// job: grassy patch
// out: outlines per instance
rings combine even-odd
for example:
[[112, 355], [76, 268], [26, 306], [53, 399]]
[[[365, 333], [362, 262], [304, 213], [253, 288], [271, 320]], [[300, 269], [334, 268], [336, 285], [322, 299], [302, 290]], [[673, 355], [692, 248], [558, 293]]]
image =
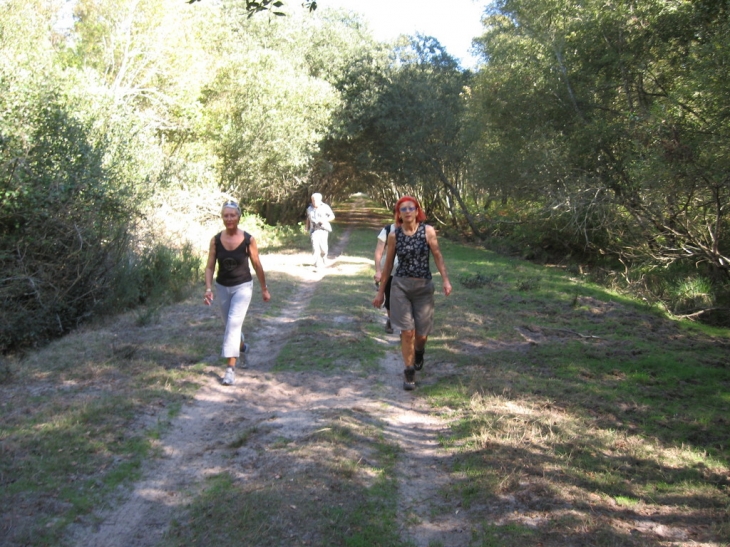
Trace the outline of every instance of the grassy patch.
[[[99, 507], [118, 486], [137, 479], [143, 461], [154, 452], [155, 441], [199, 385], [210, 333], [221, 328], [208, 323], [205, 310], [197, 319], [192, 311], [202, 309], [198, 303], [187, 302], [161, 309], [160, 322], [142, 327], [137, 323], [135, 311], [85, 327], [33, 353], [6, 361], [10, 373], [2, 386], [0, 432], [0, 517], [7, 545], [57, 545], [66, 525]], [[175, 324], [173, 329], [162, 326]]]
[[[258, 482], [242, 481], [227, 472], [209, 479], [202, 493], [192, 502], [185, 515], [175, 522], [164, 543], [165, 547], [227, 543], [240, 544], [244, 537], [246, 545], [268, 546], [289, 545], [334, 545], [361, 547], [376, 545], [406, 546], [399, 538], [396, 517], [396, 481], [394, 470], [398, 449], [383, 438], [380, 425], [365, 416], [350, 414], [333, 419], [302, 439], [285, 443], [270, 443], [267, 452], [267, 462], [262, 462], [270, 471], [258, 475], [269, 478]], [[296, 475], [280, 475], [281, 469], [297, 469]], [[297, 465], [280, 463], [287, 459], [296, 459]]]
[[[457, 373], [421, 390], [453, 423], [451, 436], [443, 436], [442, 445], [457, 454], [454, 473], [460, 478], [446, 495], [458, 495], [466, 508], [491, 507], [475, 545], [566, 544], [566, 539], [593, 545], [662, 545], [665, 539], [728, 542], [727, 496], [730, 479], [728, 461], [730, 441], [730, 378], [728, 333], [670, 321], [653, 310], [574, 279], [561, 270], [536, 267], [528, 263], [442, 242], [441, 246], [452, 277], [461, 281], [450, 298], [437, 298], [436, 332], [430, 337], [429, 350], [439, 363], [452, 365]], [[638, 518], [653, 523], [631, 533]], [[505, 524], [495, 528], [489, 520]]]
[[360, 369], [373, 370], [384, 353], [383, 345], [372, 336], [377, 325], [377, 332], [381, 333], [384, 314], [373, 308], [370, 303], [375, 295], [372, 260], [369, 256], [373, 254], [377, 233], [371, 229], [357, 228], [350, 233], [347, 247], [319, 283], [307, 309], [299, 319], [294, 333], [287, 341], [279, 355], [276, 370], [318, 370], [338, 373]]

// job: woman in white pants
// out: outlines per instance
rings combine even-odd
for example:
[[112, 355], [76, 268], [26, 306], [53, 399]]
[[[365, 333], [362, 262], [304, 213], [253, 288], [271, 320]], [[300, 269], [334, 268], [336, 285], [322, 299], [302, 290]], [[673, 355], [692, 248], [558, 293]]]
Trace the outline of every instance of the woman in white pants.
[[264, 302], [270, 301], [270, 294], [266, 284], [265, 273], [260, 261], [255, 237], [238, 228], [241, 212], [237, 202], [229, 201], [223, 205], [221, 214], [225, 229], [211, 239], [205, 274], [206, 289], [204, 299], [205, 305], [211, 305], [214, 298], [212, 287], [217, 262], [218, 272], [215, 279], [216, 292], [220, 302], [222, 315], [225, 325], [225, 331], [221, 356], [227, 360], [227, 370], [222, 381], [223, 385], [232, 385], [235, 380], [235, 370], [236, 362], [244, 346], [241, 333], [244, 320], [252, 297], [253, 283], [249, 262], [253, 266], [260, 285]]

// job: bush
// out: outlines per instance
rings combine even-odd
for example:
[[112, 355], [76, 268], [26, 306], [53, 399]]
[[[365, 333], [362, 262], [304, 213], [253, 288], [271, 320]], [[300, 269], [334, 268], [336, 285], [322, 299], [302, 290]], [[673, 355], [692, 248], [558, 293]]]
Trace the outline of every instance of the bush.
[[129, 227], [136, 215], [134, 195], [104, 167], [105, 146], [94, 140], [91, 124], [76, 120], [59, 97], [51, 93], [6, 106], [17, 109], [14, 125], [3, 125], [0, 141], [0, 268], [7, 273], [0, 282], [0, 351], [37, 344], [68, 331], [90, 316], [109, 289], [117, 265], [125, 255], [130, 240]]
[[668, 292], [669, 303], [669, 307], [672, 312], [676, 314], [681, 314], [692, 313], [702, 309], [706, 309], [714, 305], [715, 296], [712, 284], [708, 279], [701, 277], [691, 277], [677, 280], [671, 285]]
[[108, 313], [132, 309], [140, 305], [155, 307], [183, 300], [187, 295], [192, 284], [199, 281], [202, 269], [202, 260], [196, 254], [191, 243], [185, 243], [179, 250], [158, 243], [136, 255], [130, 255], [125, 264], [117, 269], [112, 289], [101, 310]]

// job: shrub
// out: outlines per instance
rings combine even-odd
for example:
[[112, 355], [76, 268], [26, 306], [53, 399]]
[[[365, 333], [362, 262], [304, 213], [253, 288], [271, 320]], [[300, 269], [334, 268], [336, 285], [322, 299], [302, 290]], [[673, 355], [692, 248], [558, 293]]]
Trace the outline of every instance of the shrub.
[[192, 284], [200, 279], [202, 260], [195, 252], [191, 243], [187, 242], [180, 248], [176, 249], [159, 243], [137, 254], [130, 254], [126, 262], [117, 269], [112, 288], [100, 311], [111, 312], [131, 309], [141, 305], [155, 307], [183, 300], [187, 295]]
[[58, 95], [51, 93], [28, 98], [27, 104], [17, 103], [5, 106], [17, 109], [15, 125], [3, 125], [0, 141], [0, 267], [6, 274], [0, 282], [0, 352], [16, 347], [36, 344], [66, 332], [88, 317], [105, 295], [113, 278], [116, 266], [125, 255], [130, 240], [129, 225], [136, 215], [134, 195], [104, 167], [105, 146], [94, 139], [91, 124], [76, 120]]
[[690, 277], [688, 278], [680, 279], [670, 286], [668, 291], [669, 307], [676, 314], [692, 313], [713, 306], [715, 298], [714, 289], [711, 282], [707, 279], [703, 277]]

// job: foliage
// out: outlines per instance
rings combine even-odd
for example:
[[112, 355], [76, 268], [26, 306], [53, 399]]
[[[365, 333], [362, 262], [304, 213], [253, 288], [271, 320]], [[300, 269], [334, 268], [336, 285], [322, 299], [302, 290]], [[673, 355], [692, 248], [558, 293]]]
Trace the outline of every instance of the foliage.
[[157, 306], [178, 302], [188, 295], [191, 283], [199, 280], [202, 267], [201, 258], [194, 251], [188, 242], [179, 249], [175, 249], [157, 242], [154, 247], [148, 248], [128, 257], [126, 261], [115, 270], [115, 277], [104, 305], [108, 310], [117, 312], [142, 305]]
[[433, 37], [416, 36], [397, 47], [388, 65], [377, 66], [372, 63], [363, 63], [354, 68], [342, 85], [349, 95], [338, 115], [339, 120], [326, 147], [336, 159], [339, 170], [358, 169], [368, 174], [373, 183], [369, 191], [375, 197], [380, 197], [389, 208], [405, 193], [413, 195], [423, 203], [429, 214], [455, 216], [456, 210], [470, 220], [470, 214], [462, 195], [467, 192], [465, 177], [469, 161], [462, 139], [462, 118], [465, 105], [464, 90], [471, 76], [459, 69], [458, 64]]
[[[275, 11], [280, 9], [284, 6], [284, 2], [277, 0], [263, 0], [259, 1], [255, 0], [246, 0], [245, 8], [249, 18], [250, 18], [259, 13], [268, 11], [277, 16], [284, 16], [287, 14], [282, 11]], [[317, 9], [317, 1], [306, 1], [301, 4], [310, 11], [313, 11]], [[186, 0], [190, 4], [202, 1], [200, 0]]]
[[301, 16], [270, 21], [241, 19], [242, 3], [233, 1], [228, 3], [223, 14], [226, 31], [225, 60], [203, 95], [207, 118], [206, 135], [218, 160], [221, 185], [226, 191], [240, 196], [241, 203], [251, 211], [262, 215], [269, 223], [284, 222], [290, 223], [300, 219], [313, 186], [331, 200], [335, 195], [344, 196], [342, 189], [323, 180], [330, 170], [320, 151], [320, 143], [331, 123], [332, 113], [342, 101], [334, 84], [347, 70], [352, 59], [365, 55], [375, 46], [373, 41], [358, 22], [345, 14], [325, 12], [316, 18]]
[[727, 3], [709, 1], [693, 3], [659, 0], [637, 3], [586, 2], [578, 6], [570, 3], [535, 0], [508, 0], [496, 3], [487, 21], [487, 31], [480, 42], [489, 65], [480, 74], [475, 90], [481, 120], [486, 122], [480, 145], [479, 171], [492, 176], [483, 183], [503, 199], [538, 200], [545, 208], [545, 217], [563, 216], [564, 232], [577, 246], [612, 253], [629, 262], [648, 260], [665, 264], [680, 260], [704, 263], [727, 274], [730, 267], [726, 254], [728, 164], [725, 152], [728, 130], [725, 111], [730, 90], [722, 74], [730, 54], [725, 37], [729, 25]]
[[[103, 88], [91, 73], [62, 67], [61, 58], [68, 62], [69, 51], [54, 48], [51, 13], [41, 11], [32, 19], [21, 5], [11, 4], [0, 20], [6, 40], [0, 43], [0, 78], [7, 85], [0, 101], [0, 265], [6, 274], [0, 286], [3, 308], [0, 319], [0, 351], [34, 345], [65, 333], [99, 311], [112, 309], [113, 291], [129, 263], [135, 263], [134, 244], [142, 206], [164, 175], [164, 164], [150, 125], [131, 102], [119, 101], [119, 94]], [[13, 26], [20, 21], [28, 27], [28, 35], [34, 37], [35, 43], [14, 39], [14, 33], [24, 34]], [[175, 284], [190, 282], [191, 272], [180, 272]], [[4, 62], [13, 54], [15, 62]], [[17, 51], [22, 45], [27, 51]]]
[[1, 322], [0, 348], [36, 343], [48, 337], [66, 332], [89, 314], [109, 286], [115, 265], [120, 261], [129, 240], [129, 220], [135, 215], [129, 199], [130, 188], [116, 184], [111, 171], [104, 167], [105, 146], [96, 140], [88, 124], [77, 120], [59, 95], [41, 93], [20, 104], [5, 104], [18, 125], [5, 124], [3, 133], [0, 220], [0, 258], [5, 276], [1, 287], [3, 306]]

